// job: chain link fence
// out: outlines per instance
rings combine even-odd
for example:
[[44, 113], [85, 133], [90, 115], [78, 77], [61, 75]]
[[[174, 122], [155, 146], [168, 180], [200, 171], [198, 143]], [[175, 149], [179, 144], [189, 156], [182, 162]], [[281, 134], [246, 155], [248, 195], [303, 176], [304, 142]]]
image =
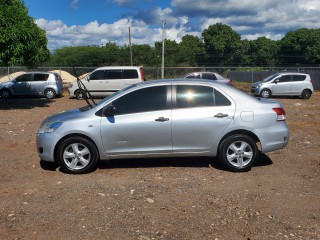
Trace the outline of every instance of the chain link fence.
[[[164, 78], [178, 78], [190, 72], [205, 71], [217, 72], [223, 76], [232, 79], [233, 81], [248, 82], [256, 82], [262, 80], [268, 76], [278, 72], [297, 72], [306, 73], [310, 74], [315, 89], [320, 91], [320, 67], [293, 67], [289, 68], [277, 67], [273, 68], [249, 67], [244, 68], [234, 67], [228, 67], [224, 68], [220, 67], [165, 67], [164, 74]], [[42, 71], [57, 71], [64, 79], [64, 73], [70, 74], [74, 79], [78, 76], [83, 76], [87, 74], [95, 69], [95, 67], [40, 67], [36, 69], [28, 69], [25, 67], [9, 67], [5, 68], [3, 66], [0, 70], [0, 82], [6, 79], [10, 78], [14, 78], [12, 75], [17, 72]], [[161, 67], [144, 67], [144, 73], [147, 80], [157, 79], [161, 79]]]

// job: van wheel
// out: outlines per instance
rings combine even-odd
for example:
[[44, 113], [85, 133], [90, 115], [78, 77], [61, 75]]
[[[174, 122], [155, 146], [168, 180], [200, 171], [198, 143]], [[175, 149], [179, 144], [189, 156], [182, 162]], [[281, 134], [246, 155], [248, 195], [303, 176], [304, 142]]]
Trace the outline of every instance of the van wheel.
[[86, 97], [86, 92], [83, 90], [78, 89], [78, 90], [75, 91], [75, 95], [76, 99], [80, 99], [79, 100], [87, 98]]
[[250, 137], [246, 135], [236, 134], [238, 135], [233, 135], [228, 137], [222, 141], [219, 147], [219, 158], [220, 160], [228, 170], [235, 172], [239, 172], [246, 171], [250, 170], [254, 163], [255, 162], [258, 150], [257, 146], [254, 140]]
[[46, 98], [49, 99], [54, 99], [56, 95], [56, 92], [52, 89], [48, 89], [44, 91], [46, 92], [44, 93]]
[[271, 95], [271, 91], [267, 89], [263, 89], [260, 94], [261, 97], [265, 98], [269, 98]]
[[303, 90], [302, 95], [301, 93], [301, 98], [304, 99], [310, 99], [310, 98], [312, 94], [313, 93], [309, 90]]
[[59, 163], [62, 170], [67, 173], [78, 174], [87, 173], [92, 171], [96, 168], [98, 160], [98, 152], [94, 144], [89, 140], [85, 138], [81, 137], [70, 137], [63, 141], [59, 147], [57, 154]]
[[8, 89], [4, 89], [0, 91], [0, 94], [1, 98], [6, 99], [10, 98], [11, 97], [11, 93]]

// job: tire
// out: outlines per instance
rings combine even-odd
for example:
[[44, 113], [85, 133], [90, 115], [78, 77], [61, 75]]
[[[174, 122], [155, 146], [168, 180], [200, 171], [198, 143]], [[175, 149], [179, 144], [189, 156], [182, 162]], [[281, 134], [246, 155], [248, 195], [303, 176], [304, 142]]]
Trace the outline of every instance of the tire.
[[58, 159], [59, 165], [60, 163], [61, 170], [67, 173], [78, 174], [88, 173], [94, 171], [96, 168], [98, 160], [98, 152], [94, 144], [89, 140], [85, 138], [81, 137], [70, 137], [63, 141], [59, 147], [57, 153]]
[[0, 97], [3, 99], [7, 99], [11, 97], [12, 95], [10, 91], [11, 90], [5, 89], [4, 89], [0, 91]]
[[51, 89], [46, 89], [44, 93], [45, 97], [48, 99], [53, 99], [56, 97], [56, 93], [55, 90]]
[[78, 89], [78, 90], [75, 91], [75, 95], [76, 99], [80, 99], [79, 100], [87, 98], [86, 97], [86, 92], [83, 90]]
[[241, 172], [250, 170], [256, 160], [258, 149], [256, 144], [254, 140], [250, 137], [246, 135], [233, 135], [228, 137], [222, 141], [219, 147], [219, 159], [228, 170], [235, 172]]
[[271, 91], [268, 89], [263, 89], [260, 94], [261, 97], [263, 98], [267, 98], [271, 97]]
[[312, 94], [312, 92], [311, 91], [306, 89], [307, 90], [303, 90], [301, 96], [302, 99], [310, 99], [310, 98]]

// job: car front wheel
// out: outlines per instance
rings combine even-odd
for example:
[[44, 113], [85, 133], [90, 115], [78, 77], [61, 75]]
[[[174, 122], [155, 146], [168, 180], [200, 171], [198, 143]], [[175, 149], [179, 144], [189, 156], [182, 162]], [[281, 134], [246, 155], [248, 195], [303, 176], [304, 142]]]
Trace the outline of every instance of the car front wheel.
[[70, 137], [62, 142], [58, 149], [58, 161], [61, 168], [64, 172], [76, 174], [87, 173], [92, 171], [96, 168], [98, 160], [98, 152], [94, 144], [89, 140], [85, 138], [81, 137]]
[[267, 89], [263, 89], [260, 94], [261, 97], [265, 98], [269, 98], [271, 95], [271, 91]]
[[255, 162], [258, 150], [257, 146], [255, 142], [251, 137], [244, 135], [233, 135], [228, 137], [221, 142], [219, 149], [219, 158], [220, 160], [228, 170], [235, 172], [239, 172], [246, 171], [250, 170], [254, 163]]
[[0, 93], [1, 98], [6, 99], [10, 98], [11, 96], [11, 92], [9, 90], [5, 89], [3, 90], [1, 90]]

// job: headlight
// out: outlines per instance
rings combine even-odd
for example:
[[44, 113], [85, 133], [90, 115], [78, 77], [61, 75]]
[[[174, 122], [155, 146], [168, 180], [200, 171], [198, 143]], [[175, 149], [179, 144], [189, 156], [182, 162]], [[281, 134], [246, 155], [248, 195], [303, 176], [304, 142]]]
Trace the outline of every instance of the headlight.
[[64, 123], [60, 121], [57, 121], [53, 122], [48, 122], [46, 123], [40, 128], [38, 133], [49, 133], [53, 132], [63, 124]]

